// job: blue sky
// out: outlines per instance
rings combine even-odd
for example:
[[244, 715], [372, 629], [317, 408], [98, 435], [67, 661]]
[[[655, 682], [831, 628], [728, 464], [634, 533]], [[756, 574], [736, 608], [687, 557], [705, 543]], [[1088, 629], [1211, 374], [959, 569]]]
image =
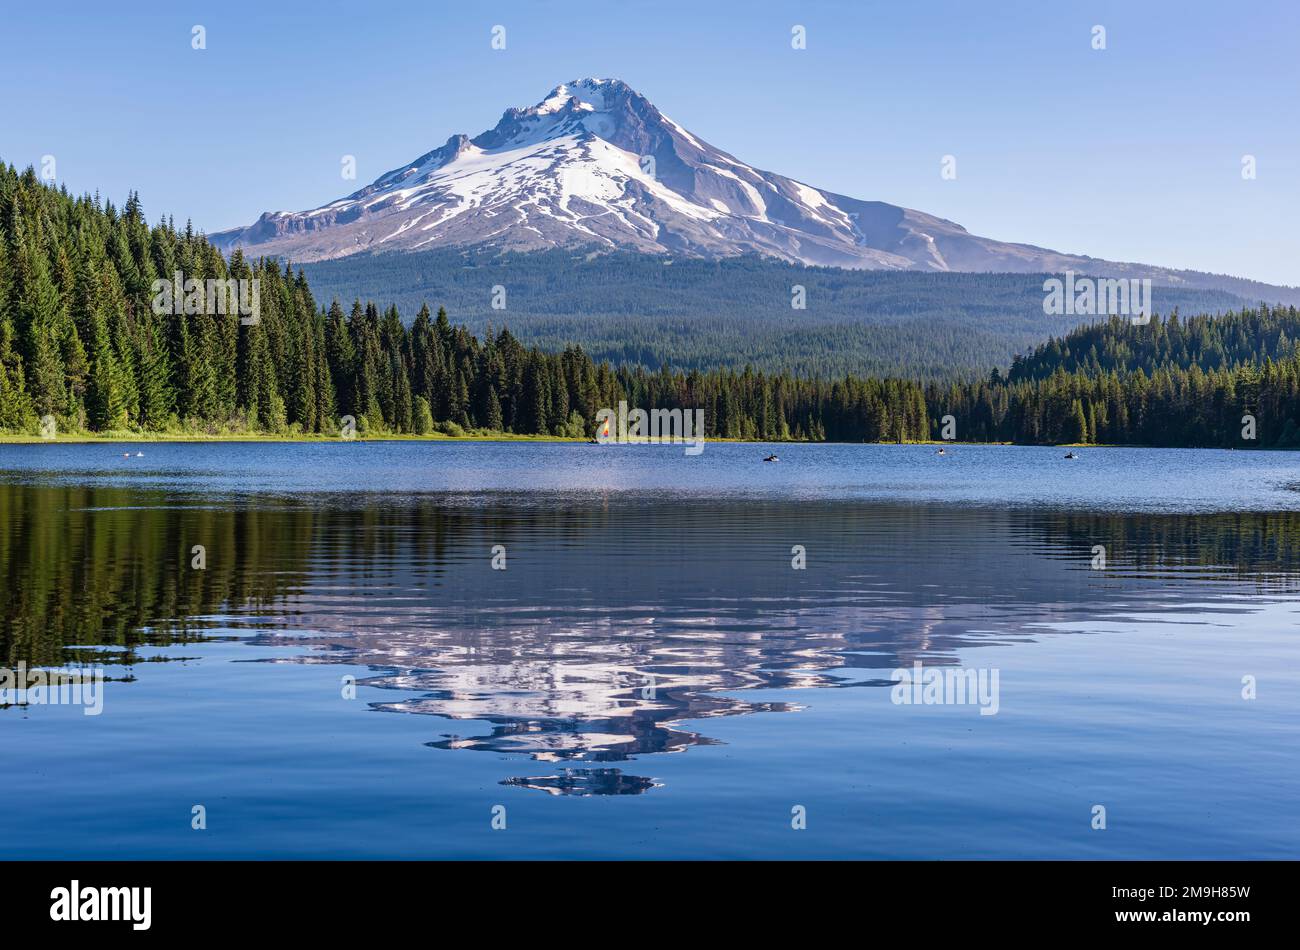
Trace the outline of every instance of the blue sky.
[[[168, 212], [210, 231], [250, 222], [265, 209], [301, 210], [327, 202], [463, 132], [473, 135], [493, 126], [506, 107], [534, 104], [558, 83], [581, 76], [621, 77], [696, 135], [758, 166], [846, 195], [888, 201], [950, 218], [978, 234], [1075, 252], [1300, 285], [1300, 62], [1300, 5], [1291, 0], [1230, 4], [1202, 0], [1125, 2], [674, 2], [368, 3], [171, 2], [13, 4], [0, 21], [0, 74], [6, 94], [0, 121], [0, 159], [25, 167], [53, 154], [59, 179], [75, 192], [96, 190], [117, 200], [136, 188], [151, 219]], [[357, 182], [342, 181], [339, 160], [356, 155]], [[807, 49], [790, 49], [791, 25], [807, 27]], [[1257, 179], [1243, 181], [1240, 162], [1247, 153], [1257, 159]], [[956, 156], [957, 180], [940, 178], [942, 156]], [[491, 50], [490, 30], [505, 25], [507, 49]], [[194, 24], [206, 27], [207, 49], [190, 48]], [[1106, 50], [1091, 48], [1092, 26], [1106, 27]]]

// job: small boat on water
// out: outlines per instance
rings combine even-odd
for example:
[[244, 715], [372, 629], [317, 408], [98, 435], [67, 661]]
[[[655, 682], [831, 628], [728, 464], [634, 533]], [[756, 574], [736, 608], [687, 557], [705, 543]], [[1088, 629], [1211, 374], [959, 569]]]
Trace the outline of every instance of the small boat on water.
[[764, 462], [779, 462], [780, 460], [778, 456], [774, 454], [771, 454], [763, 459]]
[[941, 447], [937, 452], [937, 455], [941, 456], [945, 456], [947, 454], [945, 449]]
[[1072, 451], [1067, 453], [1064, 457], [1064, 459], [1076, 459], [1080, 457]]

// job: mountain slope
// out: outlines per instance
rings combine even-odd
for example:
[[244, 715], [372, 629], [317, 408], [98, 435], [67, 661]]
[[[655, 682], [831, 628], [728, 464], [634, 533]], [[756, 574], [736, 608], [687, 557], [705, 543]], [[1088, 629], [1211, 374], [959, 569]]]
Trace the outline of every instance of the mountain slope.
[[1114, 263], [975, 236], [951, 221], [882, 202], [860, 200], [820, 190], [781, 175], [758, 170], [692, 135], [619, 79], [586, 79], [560, 85], [533, 107], [507, 110], [496, 127], [472, 139], [460, 135], [347, 197], [306, 212], [266, 212], [251, 226], [210, 235], [215, 246], [312, 262], [356, 254], [476, 246], [519, 251], [581, 246], [713, 258], [759, 253], [797, 263], [864, 269], [987, 272], [1105, 272], [1107, 276], [1143, 275], [1171, 284], [1187, 283], [1186, 272]]

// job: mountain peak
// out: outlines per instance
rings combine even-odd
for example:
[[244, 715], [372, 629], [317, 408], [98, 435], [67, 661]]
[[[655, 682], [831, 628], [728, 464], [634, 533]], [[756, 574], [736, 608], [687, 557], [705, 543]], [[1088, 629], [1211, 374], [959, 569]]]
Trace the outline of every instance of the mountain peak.
[[472, 138], [461, 134], [346, 197], [309, 211], [264, 215], [251, 226], [211, 235], [212, 242], [226, 252], [242, 246], [255, 253], [286, 256], [304, 262], [367, 252], [407, 251], [452, 246], [486, 246], [519, 251], [577, 246], [706, 257], [759, 254], [807, 264], [855, 268], [987, 271], [1083, 271], [1105, 263], [977, 237], [948, 220], [880, 202], [847, 198], [749, 165], [689, 132], [620, 79], [587, 77], [561, 83], [533, 106], [508, 108], [494, 127]]
[[638, 94], [621, 80], [612, 78], [603, 79], [595, 78], [583, 78], [564, 83], [554, 88], [537, 108], [545, 107], [550, 104], [571, 101], [587, 106], [594, 111], [604, 111], [607, 107], [607, 102], [614, 97]]

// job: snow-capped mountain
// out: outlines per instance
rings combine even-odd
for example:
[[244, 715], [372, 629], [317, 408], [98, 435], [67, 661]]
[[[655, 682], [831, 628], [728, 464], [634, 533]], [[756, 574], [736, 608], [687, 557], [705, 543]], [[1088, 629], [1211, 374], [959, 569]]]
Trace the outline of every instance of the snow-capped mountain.
[[[758, 253], [798, 262], [854, 268], [1026, 272], [1095, 269], [1106, 262], [977, 237], [951, 221], [886, 203], [845, 197], [751, 166], [696, 137], [623, 82], [615, 79], [583, 79], [558, 86], [535, 106], [508, 110], [494, 128], [471, 139], [462, 134], [350, 195], [308, 212], [266, 212], [251, 226], [210, 235], [212, 242], [227, 252], [240, 245], [248, 253], [284, 256], [303, 263], [364, 252], [411, 251], [451, 246], [488, 245], [514, 250], [593, 245], [614, 249], [713, 257]], [[1109, 265], [1111, 274], [1133, 265]]]

